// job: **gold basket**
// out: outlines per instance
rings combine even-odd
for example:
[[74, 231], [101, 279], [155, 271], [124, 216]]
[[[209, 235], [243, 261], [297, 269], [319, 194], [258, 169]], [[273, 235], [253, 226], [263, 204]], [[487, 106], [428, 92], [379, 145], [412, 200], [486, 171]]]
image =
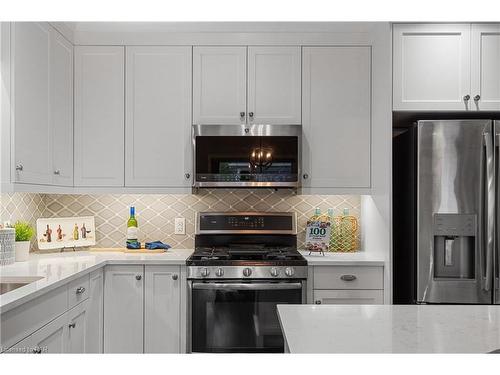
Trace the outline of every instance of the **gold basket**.
[[357, 218], [353, 216], [337, 216], [332, 218], [332, 224], [329, 251], [334, 252], [354, 252], [358, 250], [358, 235], [359, 227]]

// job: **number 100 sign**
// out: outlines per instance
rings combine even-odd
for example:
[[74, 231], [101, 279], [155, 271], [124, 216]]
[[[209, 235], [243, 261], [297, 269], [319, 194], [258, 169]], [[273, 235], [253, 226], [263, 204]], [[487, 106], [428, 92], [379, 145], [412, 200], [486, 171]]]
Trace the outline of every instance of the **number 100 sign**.
[[307, 250], [312, 251], [327, 251], [329, 247], [331, 231], [331, 222], [315, 221], [308, 221], [306, 228], [306, 236], [305, 245]]

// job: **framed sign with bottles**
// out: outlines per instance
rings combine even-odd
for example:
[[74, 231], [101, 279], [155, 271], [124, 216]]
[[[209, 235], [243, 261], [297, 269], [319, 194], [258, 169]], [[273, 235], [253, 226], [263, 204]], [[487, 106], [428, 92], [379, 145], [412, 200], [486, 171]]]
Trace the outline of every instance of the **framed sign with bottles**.
[[84, 247], [96, 245], [95, 222], [94, 216], [86, 216], [84, 217], [43, 218], [37, 219], [37, 243], [40, 250], [48, 249], [69, 248]]

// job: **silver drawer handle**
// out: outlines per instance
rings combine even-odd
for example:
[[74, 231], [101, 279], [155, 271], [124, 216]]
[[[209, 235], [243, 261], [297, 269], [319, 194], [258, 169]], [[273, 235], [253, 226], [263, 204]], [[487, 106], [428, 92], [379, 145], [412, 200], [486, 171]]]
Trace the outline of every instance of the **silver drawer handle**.
[[76, 294], [83, 294], [85, 292], [85, 288], [83, 287], [78, 287], [76, 290]]
[[17, 164], [15, 168], [16, 171], [23, 171], [23, 165], [21, 164]]
[[346, 281], [353, 281], [357, 279], [358, 278], [354, 275], [342, 275], [340, 278], [341, 280]]
[[178, 275], [177, 274], [173, 274], [172, 277], [173, 280], [177, 280], [178, 279]]
[[319, 304], [317, 305], [321, 304], [321, 300], [317, 300], [316, 299], [315, 304]]
[[76, 327], [76, 323], [74, 322], [72, 323], [71, 323], [67, 326], [70, 328], [75, 328]]
[[137, 281], [138, 279], [138, 281], [142, 279], [142, 276], [141, 275], [136, 275], [135, 277]]
[[36, 354], [40, 354], [42, 353], [42, 349], [39, 347], [34, 348], [32, 349], [32, 353]]

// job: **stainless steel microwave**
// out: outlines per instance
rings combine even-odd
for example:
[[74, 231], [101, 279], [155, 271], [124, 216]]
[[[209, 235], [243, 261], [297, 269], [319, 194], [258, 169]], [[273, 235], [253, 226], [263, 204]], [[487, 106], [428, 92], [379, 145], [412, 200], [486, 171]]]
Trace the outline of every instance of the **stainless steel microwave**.
[[294, 188], [299, 187], [300, 183], [301, 147], [301, 137], [302, 131], [300, 125], [193, 125], [194, 173], [193, 187], [247, 187]]

